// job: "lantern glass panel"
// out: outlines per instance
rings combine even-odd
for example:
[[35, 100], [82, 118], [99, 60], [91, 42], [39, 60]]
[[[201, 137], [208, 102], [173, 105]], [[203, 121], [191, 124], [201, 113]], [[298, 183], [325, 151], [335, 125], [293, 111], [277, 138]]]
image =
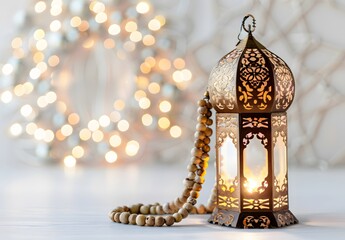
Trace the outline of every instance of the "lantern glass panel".
[[243, 152], [244, 176], [246, 178], [246, 182], [244, 184], [246, 190], [250, 193], [254, 192], [258, 192], [258, 188], [261, 186], [268, 174], [268, 154], [267, 150], [262, 143], [260, 139], [257, 138], [256, 134], [253, 139], [249, 143], [246, 147]]
[[237, 177], [238, 151], [232, 139], [228, 136], [227, 136], [219, 149], [219, 155], [221, 163], [221, 167], [220, 172], [221, 170], [221, 175], [224, 176], [224, 180], [226, 184], [230, 186], [233, 182], [236, 177]]
[[280, 134], [277, 138], [274, 148], [274, 159], [275, 157], [274, 166], [274, 174], [276, 178], [278, 186], [282, 186], [284, 184], [284, 180], [286, 176], [287, 172], [287, 161], [286, 163], [287, 155], [286, 146], [284, 140], [284, 139]]

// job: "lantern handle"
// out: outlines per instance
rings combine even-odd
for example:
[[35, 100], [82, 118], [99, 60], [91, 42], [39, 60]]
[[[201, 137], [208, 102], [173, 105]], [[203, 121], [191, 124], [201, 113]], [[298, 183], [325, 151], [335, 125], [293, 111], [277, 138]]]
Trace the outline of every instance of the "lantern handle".
[[[256, 27], [256, 21], [255, 17], [251, 14], [248, 14], [243, 18], [242, 23], [240, 29], [240, 31], [238, 35], [238, 40], [240, 41], [243, 39], [240, 39], [240, 35], [242, 31], [243, 28], [246, 32], [251, 33], [255, 31]], [[252, 18], [252, 24], [248, 24], [246, 28], [245, 21], [246, 23], [246, 21], [249, 17]]]

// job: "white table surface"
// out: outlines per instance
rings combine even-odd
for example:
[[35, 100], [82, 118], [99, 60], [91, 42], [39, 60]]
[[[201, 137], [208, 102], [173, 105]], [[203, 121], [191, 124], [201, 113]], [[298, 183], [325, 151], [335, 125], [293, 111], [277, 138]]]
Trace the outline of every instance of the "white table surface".
[[[3, 167], [0, 171], [0, 240], [17, 239], [114, 239], [151, 239], [167, 240], [172, 239], [193, 239], [262, 240], [277, 239], [281, 240], [308, 239], [345, 239], [345, 169], [338, 169], [326, 171], [314, 170], [290, 169], [290, 209], [300, 221], [300, 224], [278, 229], [247, 230], [222, 227], [207, 223], [208, 215], [194, 215], [172, 227], [153, 228], [112, 223], [107, 216], [108, 211], [119, 205], [130, 204], [140, 202], [147, 203], [169, 201], [179, 195], [182, 189], [182, 180], [186, 173], [185, 167], [181, 164], [176, 166], [163, 165], [159, 166], [125, 166], [114, 168], [79, 168], [74, 171], [66, 171], [62, 168], [56, 167], [37, 168], [22, 166], [14, 168]], [[202, 193], [200, 202], [206, 202], [214, 179], [214, 171], [210, 168], [205, 188]]]

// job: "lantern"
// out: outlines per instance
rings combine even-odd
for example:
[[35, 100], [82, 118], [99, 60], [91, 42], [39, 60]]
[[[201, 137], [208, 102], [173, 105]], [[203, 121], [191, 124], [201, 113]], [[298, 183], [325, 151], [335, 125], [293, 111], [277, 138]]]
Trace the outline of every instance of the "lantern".
[[[289, 210], [288, 199], [287, 144], [287, 116], [286, 111], [294, 99], [294, 79], [291, 71], [287, 64], [279, 57], [267, 49], [253, 37], [252, 33], [255, 29], [255, 18], [251, 15], [247, 15], [243, 20], [241, 28], [248, 32], [248, 36], [237, 44], [236, 48], [221, 59], [211, 72], [208, 89], [212, 105], [216, 111], [216, 150], [217, 194], [216, 206], [209, 220], [210, 223], [239, 228], [271, 228], [287, 226], [299, 222]], [[252, 17], [254, 23], [245, 26], [245, 22], [248, 17]]]

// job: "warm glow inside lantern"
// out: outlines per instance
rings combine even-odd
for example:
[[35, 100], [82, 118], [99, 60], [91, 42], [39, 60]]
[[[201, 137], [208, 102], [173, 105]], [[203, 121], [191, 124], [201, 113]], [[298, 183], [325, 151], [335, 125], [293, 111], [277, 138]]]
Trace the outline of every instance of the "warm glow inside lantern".
[[208, 88], [211, 102], [216, 112], [216, 157], [217, 179], [217, 198], [216, 207], [208, 222], [216, 224], [240, 228], [264, 228], [281, 227], [299, 222], [289, 210], [288, 203], [287, 141], [287, 116], [286, 111], [293, 100], [294, 94], [294, 80], [291, 70], [283, 60], [268, 50], [253, 37], [251, 25], [246, 28], [244, 24], [247, 16], [241, 24], [248, 33], [247, 38], [241, 40], [235, 49], [223, 57], [211, 72]]

